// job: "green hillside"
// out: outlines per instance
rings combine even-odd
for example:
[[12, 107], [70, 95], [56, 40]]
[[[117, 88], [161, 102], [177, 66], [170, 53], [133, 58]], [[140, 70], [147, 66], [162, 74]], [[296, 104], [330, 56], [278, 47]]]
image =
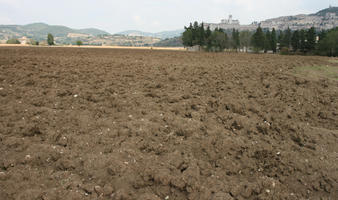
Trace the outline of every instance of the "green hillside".
[[158, 47], [183, 47], [182, 38], [180, 37], [176, 37], [172, 38], [168, 38], [160, 41], [154, 44], [153, 45], [153, 46]]
[[338, 15], [338, 7], [330, 7], [326, 9], [324, 9], [316, 13], [315, 15], [320, 16], [324, 16], [328, 13], [336, 13], [334, 14]]
[[31, 38], [38, 40], [42, 40], [46, 38], [47, 34], [50, 33], [54, 35], [56, 37], [66, 37], [70, 33], [75, 33], [86, 34], [94, 36], [100, 35], [109, 34], [108, 32], [97, 29], [92, 28], [88, 29], [72, 29], [66, 26], [50, 25], [43, 23], [32, 23], [34, 24], [22, 25], [0, 25], [0, 39], [16, 38], [25, 36]]

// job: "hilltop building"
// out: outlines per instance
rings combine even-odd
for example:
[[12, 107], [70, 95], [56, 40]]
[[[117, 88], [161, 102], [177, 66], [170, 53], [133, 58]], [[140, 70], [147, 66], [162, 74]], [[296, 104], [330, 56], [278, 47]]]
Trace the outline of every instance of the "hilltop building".
[[230, 14], [228, 19], [222, 19], [220, 23], [204, 23], [204, 28], [210, 27], [211, 30], [215, 30], [216, 28], [228, 30], [226, 29], [236, 29], [241, 31], [246, 30], [253, 30], [257, 29], [258, 25], [257, 21], [249, 25], [240, 25], [240, 24], [239, 20], [234, 20]]

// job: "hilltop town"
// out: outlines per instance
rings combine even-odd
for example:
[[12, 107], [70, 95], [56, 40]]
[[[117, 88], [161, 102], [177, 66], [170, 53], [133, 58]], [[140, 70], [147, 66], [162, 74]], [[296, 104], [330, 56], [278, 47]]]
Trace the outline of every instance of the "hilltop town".
[[270, 19], [259, 22], [254, 22], [248, 25], [241, 25], [239, 21], [232, 18], [231, 14], [228, 19], [222, 19], [220, 23], [204, 23], [204, 28], [210, 27], [211, 31], [217, 28], [226, 29], [224, 30], [231, 29], [236, 29], [240, 31], [247, 30], [251, 31], [257, 29], [259, 25], [264, 29], [268, 29], [272, 30], [273, 28], [277, 30], [285, 30], [289, 27], [292, 30], [308, 29], [312, 27], [318, 30], [325, 30], [333, 28], [338, 26], [338, 7], [330, 7], [320, 11], [314, 14], [307, 15], [303, 14], [292, 16], [286, 16], [275, 18]]

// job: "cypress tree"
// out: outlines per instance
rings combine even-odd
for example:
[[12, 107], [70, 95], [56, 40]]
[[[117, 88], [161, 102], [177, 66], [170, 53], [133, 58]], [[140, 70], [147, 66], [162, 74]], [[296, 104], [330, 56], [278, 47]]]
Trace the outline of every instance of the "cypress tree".
[[298, 30], [297, 30], [293, 32], [291, 40], [291, 45], [293, 49], [294, 52], [298, 51], [300, 47], [300, 35]]
[[233, 29], [232, 34], [232, 39], [231, 44], [232, 48], [237, 50], [239, 48], [240, 44], [240, 42], [239, 31], [235, 29]]
[[291, 40], [292, 34], [290, 29], [289, 26], [287, 30], [285, 30], [285, 33], [282, 41], [283, 45], [282, 46], [287, 48], [289, 49], [291, 45]]
[[283, 43], [284, 39], [284, 35], [283, 31], [279, 31], [278, 40], [279, 45], [279, 49], [283, 48], [284, 46], [284, 41]]
[[48, 45], [54, 45], [54, 37], [50, 32], [47, 37], [47, 41]]
[[195, 45], [199, 45], [199, 35], [198, 37], [199, 33], [199, 26], [197, 21], [195, 21], [193, 25], [192, 32], [193, 47]]
[[304, 54], [306, 51], [306, 35], [305, 30], [302, 29], [299, 33], [300, 43], [300, 49]]
[[264, 45], [265, 37], [263, 32], [260, 26], [259, 26], [254, 34], [252, 38], [252, 43], [256, 51], [260, 51], [260, 50], [264, 49]]
[[307, 42], [306, 44], [307, 50], [311, 52], [315, 50], [316, 40], [316, 33], [314, 27], [312, 27], [307, 31], [306, 38]]
[[277, 40], [276, 31], [273, 27], [271, 34], [271, 41], [270, 39], [271, 43], [271, 48], [274, 53], [276, 53], [277, 49]]
[[271, 34], [269, 30], [267, 30], [265, 34], [265, 36], [264, 49], [265, 53], [270, 50], [272, 49], [271, 46]]
[[205, 32], [204, 25], [203, 22], [199, 28], [199, 33], [198, 37], [200, 38], [198, 38], [199, 44], [200, 46], [204, 46], [205, 44]]
[[206, 42], [207, 50], [210, 50], [212, 45], [211, 44], [211, 35], [212, 33], [209, 26], [208, 26], [206, 31], [205, 34]]
[[190, 25], [189, 27], [185, 27], [185, 31], [183, 32], [182, 39], [183, 44], [186, 48], [186, 46], [191, 46], [189, 47], [193, 46], [192, 30], [192, 26]]

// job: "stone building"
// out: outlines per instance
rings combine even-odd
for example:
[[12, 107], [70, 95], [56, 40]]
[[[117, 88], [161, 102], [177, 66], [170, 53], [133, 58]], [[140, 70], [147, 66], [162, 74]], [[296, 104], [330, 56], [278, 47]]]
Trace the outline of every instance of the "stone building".
[[231, 15], [230, 14], [228, 19], [222, 19], [220, 23], [204, 23], [204, 28], [210, 27], [211, 30], [215, 30], [216, 28], [228, 30], [229, 29], [236, 29], [241, 31], [246, 30], [253, 30], [257, 29], [258, 25], [259, 24], [255, 22], [251, 24], [247, 25], [240, 25], [240, 24], [239, 20], [234, 20]]

